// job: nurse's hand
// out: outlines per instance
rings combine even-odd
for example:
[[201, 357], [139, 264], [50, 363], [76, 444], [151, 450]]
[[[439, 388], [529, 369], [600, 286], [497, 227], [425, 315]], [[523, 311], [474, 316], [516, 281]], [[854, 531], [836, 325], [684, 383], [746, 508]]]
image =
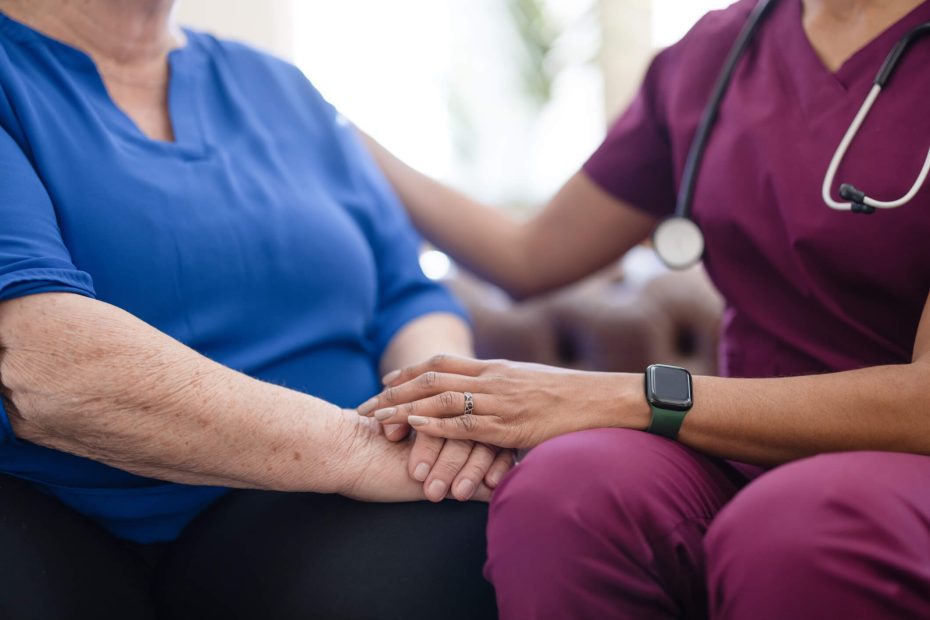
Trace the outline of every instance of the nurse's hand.
[[[650, 413], [644, 397], [642, 375], [586, 372], [505, 361], [484, 361], [443, 355], [385, 376], [387, 389], [361, 409], [360, 413], [373, 416], [384, 424], [410, 423], [419, 434], [452, 439], [465, 439], [510, 448], [531, 448], [552, 437], [590, 428], [612, 427], [644, 429], [649, 425]], [[473, 394], [473, 412], [465, 415], [465, 393]]]
[[[422, 483], [425, 496], [431, 501], [438, 502], [450, 497], [463, 501], [474, 499], [477, 491], [483, 485], [493, 490], [516, 461], [512, 451], [466, 440], [448, 440], [426, 434], [416, 434], [411, 445], [408, 461], [408, 473], [411, 478]], [[397, 442], [406, 440], [410, 430], [409, 425], [384, 425], [383, 433], [391, 441]], [[371, 420], [371, 425], [380, 425], [377, 421]]]

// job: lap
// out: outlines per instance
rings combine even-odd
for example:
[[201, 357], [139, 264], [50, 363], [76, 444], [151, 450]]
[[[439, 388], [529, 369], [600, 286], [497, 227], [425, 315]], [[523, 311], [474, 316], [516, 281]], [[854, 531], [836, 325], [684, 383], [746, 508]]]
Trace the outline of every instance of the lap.
[[[912, 454], [881, 452], [846, 452], [820, 455], [792, 462], [774, 469], [755, 480], [728, 505], [715, 524], [715, 529], [741, 528], [749, 524], [765, 523], [780, 529], [794, 529], [796, 539], [830, 529], [839, 521], [855, 521], [930, 541], [930, 493], [927, 483], [930, 478], [930, 457]], [[774, 518], [783, 513], [783, 518]]]
[[[508, 477], [496, 494], [492, 507], [492, 520], [510, 505], [536, 508], [547, 513], [560, 511], [588, 518], [608, 521], [620, 515], [648, 526], [659, 535], [675, 528], [684, 520], [710, 520], [747, 480], [724, 461], [703, 455], [679, 443], [641, 432], [621, 429], [597, 429], [563, 436], [549, 441], [534, 449]], [[525, 510], [527, 520], [533, 520], [533, 510]], [[583, 505], [585, 510], [579, 513], [575, 505]]]
[[707, 527], [720, 509], [737, 493], [746, 479], [725, 462], [702, 455], [676, 442], [637, 431], [600, 428], [555, 438], [534, 449], [505, 479], [493, 498], [488, 533], [490, 557], [486, 571], [498, 590], [499, 604], [503, 617], [656, 617], [657, 608], [667, 617], [687, 617], [688, 610], [704, 608], [702, 540]]
[[237, 491], [224, 498], [197, 519], [173, 546], [161, 566], [160, 591], [172, 618], [253, 618], [257, 617], [351, 619], [496, 618], [493, 589], [480, 575], [486, 553], [484, 532], [488, 508], [481, 504], [448, 501], [437, 505], [424, 503], [386, 504], [361, 503], [338, 496], [247, 491]]
[[0, 582], [4, 585], [0, 600], [0, 617], [12, 620], [55, 618], [63, 620], [93, 618], [97, 619], [154, 618], [154, 607], [149, 588], [149, 570], [130, 544], [120, 542], [86, 518], [72, 511], [54, 498], [38, 491], [27, 482], [0, 475]]

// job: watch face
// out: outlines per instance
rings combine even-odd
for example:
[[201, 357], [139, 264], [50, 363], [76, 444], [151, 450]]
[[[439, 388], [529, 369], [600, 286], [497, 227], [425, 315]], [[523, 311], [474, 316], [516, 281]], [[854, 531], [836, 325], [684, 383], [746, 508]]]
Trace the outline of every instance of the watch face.
[[662, 365], [652, 365], [647, 370], [647, 398], [652, 405], [665, 409], [685, 411], [693, 407], [692, 382], [691, 375], [687, 370], [677, 367]]

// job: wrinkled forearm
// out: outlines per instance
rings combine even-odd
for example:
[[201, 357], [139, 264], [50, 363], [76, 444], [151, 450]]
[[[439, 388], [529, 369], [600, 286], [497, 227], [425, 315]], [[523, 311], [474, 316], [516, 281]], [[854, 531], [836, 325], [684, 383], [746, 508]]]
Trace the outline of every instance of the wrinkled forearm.
[[103, 462], [138, 474], [182, 483], [339, 493], [354, 483], [351, 454], [359, 426], [337, 407], [306, 395], [258, 381], [213, 362], [117, 308], [72, 294], [47, 294], [0, 303], [0, 382], [14, 432], [21, 439]]

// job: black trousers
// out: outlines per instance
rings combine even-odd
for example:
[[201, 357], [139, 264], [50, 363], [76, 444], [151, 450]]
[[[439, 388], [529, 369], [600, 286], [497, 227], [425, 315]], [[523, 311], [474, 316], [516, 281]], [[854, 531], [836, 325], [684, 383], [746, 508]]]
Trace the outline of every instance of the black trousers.
[[367, 504], [329, 495], [233, 491], [199, 516], [174, 543], [141, 546], [116, 539], [95, 524], [22, 481], [0, 475], [0, 620], [215, 619], [421, 619], [478, 620], [496, 617], [493, 589], [480, 575], [485, 557], [486, 505], [472, 503]]

